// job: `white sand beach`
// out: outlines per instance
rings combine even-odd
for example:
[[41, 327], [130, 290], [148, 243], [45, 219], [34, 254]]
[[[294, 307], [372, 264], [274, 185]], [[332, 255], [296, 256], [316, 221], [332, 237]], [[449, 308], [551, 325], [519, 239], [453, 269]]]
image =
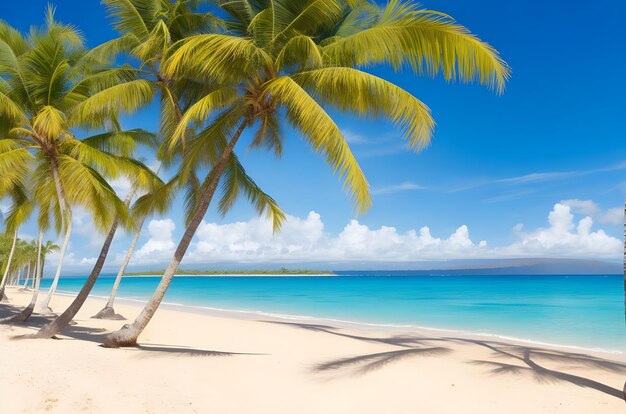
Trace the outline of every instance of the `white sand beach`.
[[[120, 327], [124, 322], [89, 319], [105, 304], [103, 300], [90, 298], [75, 320], [76, 324], [66, 329], [58, 340], [18, 339], [22, 335], [31, 333], [46, 320], [38, 315], [25, 326], [0, 326], [0, 413], [304, 413], [625, 413], [626, 404], [621, 398], [626, 372], [626, 359], [624, 355], [549, 347], [432, 332], [380, 332], [305, 322], [254, 320], [225, 315], [208, 315], [161, 308], [140, 339], [141, 347], [129, 349], [105, 349], [99, 345], [104, 334]], [[6, 290], [10, 300], [0, 304], [1, 315], [28, 303], [31, 294], [12, 288]], [[120, 301], [115, 310], [129, 318], [135, 318], [141, 305]], [[69, 296], [56, 296], [52, 303], [53, 310], [62, 311], [71, 300]]]

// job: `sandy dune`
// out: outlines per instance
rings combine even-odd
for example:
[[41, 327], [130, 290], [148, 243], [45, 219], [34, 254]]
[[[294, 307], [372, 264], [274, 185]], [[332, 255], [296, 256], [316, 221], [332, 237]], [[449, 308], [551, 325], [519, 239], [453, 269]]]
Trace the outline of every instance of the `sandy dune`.
[[[46, 320], [38, 315], [27, 326], [0, 326], [0, 413], [73, 413], [78, 412], [109, 413], [572, 413], [626, 413], [626, 404], [621, 398], [626, 372], [626, 356], [532, 346], [431, 332], [375, 332], [321, 324], [243, 319], [221, 314], [207, 315], [162, 308], [142, 337], [142, 345], [135, 349], [106, 349], [98, 346], [104, 333], [119, 328], [123, 322], [89, 319], [105, 304], [101, 299], [90, 299], [76, 319], [77, 324], [68, 328], [58, 340], [14, 339], [32, 332]], [[29, 294], [8, 288], [9, 302], [0, 303], [0, 318], [28, 303]], [[132, 319], [139, 311], [138, 304], [120, 302], [115, 310]], [[52, 301], [53, 310], [62, 311], [72, 298], [59, 296]]]

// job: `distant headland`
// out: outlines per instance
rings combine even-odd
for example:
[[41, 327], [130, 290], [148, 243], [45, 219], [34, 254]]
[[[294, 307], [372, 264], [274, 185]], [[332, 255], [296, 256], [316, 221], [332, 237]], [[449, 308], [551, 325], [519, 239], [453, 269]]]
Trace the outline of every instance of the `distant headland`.
[[[337, 275], [333, 272], [325, 270], [297, 269], [293, 269], [282, 268], [278, 269], [262, 269], [240, 270], [209, 270], [187, 269], [181, 269], [175, 273], [176, 275], [193, 276], [283, 276], [308, 276], [312, 275], [319, 276], [319, 275], [330, 276]], [[159, 276], [163, 274], [165, 270], [153, 270], [155, 271], [133, 272], [125, 273], [125, 276]]]

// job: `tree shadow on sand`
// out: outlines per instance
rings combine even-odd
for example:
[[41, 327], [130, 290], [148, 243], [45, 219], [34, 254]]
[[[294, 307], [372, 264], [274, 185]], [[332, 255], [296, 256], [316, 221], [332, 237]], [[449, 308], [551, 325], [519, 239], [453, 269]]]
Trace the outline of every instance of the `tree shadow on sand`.
[[226, 357], [242, 355], [243, 356], [248, 355], [253, 356], [262, 355], [266, 355], [268, 354], [236, 352], [230, 352], [209, 350], [205, 350], [182, 346], [174, 346], [158, 344], [138, 344], [134, 349], [138, 350], [137, 357], [166, 356], [174, 355], [184, 357]]
[[[471, 364], [490, 367], [489, 373], [493, 375], [531, 375], [539, 384], [551, 384], [561, 382], [569, 383], [584, 388], [588, 388], [619, 399], [625, 399], [624, 391], [584, 376], [577, 375], [564, 371], [575, 369], [582, 370], [590, 368], [616, 373], [626, 373], [626, 363], [596, 357], [584, 354], [513, 344], [503, 342], [459, 337], [433, 337], [413, 335], [394, 335], [386, 337], [370, 337], [344, 333], [332, 326], [272, 321], [262, 321], [269, 323], [274, 323], [372, 343], [379, 343], [401, 347], [405, 349], [355, 356], [328, 361], [317, 365], [313, 368], [313, 372], [336, 371], [352, 368], [352, 375], [362, 375], [381, 368], [392, 362], [412, 356], [441, 356], [453, 351], [444, 344], [458, 344], [483, 347], [491, 351], [493, 358], [509, 360], [511, 363], [493, 360], [477, 360], [467, 361]], [[546, 367], [546, 362], [559, 363], [559, 370]]]
[[[217, 357], [241, 355], [264, 355], [264, 354], [229, 352], [199, 349], [188, 347], [164, 345], [162, 344], [139, 344], [135, 347], [122, 349], [131, 352], [137, 352], [137, 357], [142, 357], [174, 355], [185, 357]], [[63, 329], [60, 337], [68, 337], [75, 340], [81, 340], [95, 343], [101, 346], [105, 336], [110, 332], [103, 328], [93, 328], [72, 324]], [[34, 314], [27, 321], [8, 324], [7, 326], [17, 326], [32, 330], [36, 332], [42, 327], [54, 319], [55, 315], [46, 315]], [[9, 317], [21, 310], [17, 307], [7, 304], [0, 304], [0, 318]], [[14, 340], [33, 339], [30, 335], [16, 335], [10, 338]], [[65, 338], [55, 337], [54, 339], [61, 340], [65, 340]]]

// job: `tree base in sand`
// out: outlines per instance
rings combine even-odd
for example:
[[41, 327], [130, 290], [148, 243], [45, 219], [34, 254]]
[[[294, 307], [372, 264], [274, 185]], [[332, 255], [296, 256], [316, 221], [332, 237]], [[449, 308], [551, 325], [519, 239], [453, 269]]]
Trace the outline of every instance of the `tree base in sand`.
[[106, 307], [101, 310], [95, 315], [90, 318], [96, 319], [117, 320], [126, 320], [126, 318], [119, 314], [115, 313], [115, 312], [114, 308], [110, 307]]
[[132, 347], [137, 347], [137, 340], [139, 332], [136, 329], [132, 324], [125, 324], [121, 329], [108, 335], [104, 339], [103, 347], [109, 348]]

